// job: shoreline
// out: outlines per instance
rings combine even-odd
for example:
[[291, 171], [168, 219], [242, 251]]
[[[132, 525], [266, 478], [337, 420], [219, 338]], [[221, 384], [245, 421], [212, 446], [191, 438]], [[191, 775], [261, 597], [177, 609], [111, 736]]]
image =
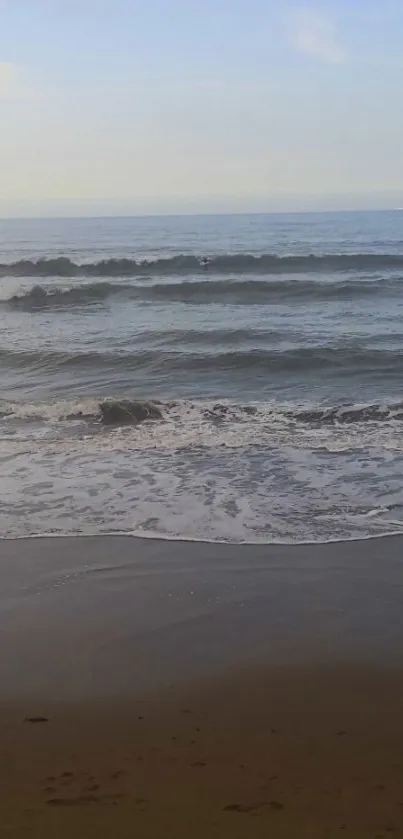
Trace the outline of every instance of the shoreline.
[[222, 539], [211, 539], [176, 535], [174, 536], [159, 534], [153, 532], [145, 533], [122, 531], [113, 531], [102, 533], [41, 533], [17, 536], [0, 536], [0, 542], [28, 542], [32, 540], [39, 540], [58, 539], [62, 540], [89, 539], [101, 539], [105, 538], [147, 540], [155, 542], [181, 543], [212, 546], [217, 545], [227, 546], [237, 548], [247, 547], [273, 548], [282, 547], [289, 548], [318, 547], [332, 545], [340, 545], [386, 539], [403, 538], [403, 530], [399, 530], [354, 537], [332, 538], [315, 541], [300, 541], [296, 542], [278, 541], [233, 541]]

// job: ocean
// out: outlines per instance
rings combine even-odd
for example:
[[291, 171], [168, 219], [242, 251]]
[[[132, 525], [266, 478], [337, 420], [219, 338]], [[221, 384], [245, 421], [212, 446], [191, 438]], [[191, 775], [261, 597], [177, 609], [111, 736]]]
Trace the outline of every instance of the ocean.
[[115, 533], [215, 541], [299, 543], [352, 539], [403, 532], [403, 212], [389, 212], [0, 221], [0, 536], [19, 537], [46, 534], [92, 534]]

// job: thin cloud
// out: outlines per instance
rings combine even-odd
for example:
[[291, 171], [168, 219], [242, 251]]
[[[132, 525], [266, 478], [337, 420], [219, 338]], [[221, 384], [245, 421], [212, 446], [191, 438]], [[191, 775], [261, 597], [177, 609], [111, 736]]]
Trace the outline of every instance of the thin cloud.
[[347, 58], [347, 52], [340, 42], [337, 29], [333, 21], [322, 13], [307, 10], [303, 12], [297, 12], [292, 22], [291, 35], [293, 46], [300, 53], [318, 58], [329, 63], [340, 64], [345, 62]]

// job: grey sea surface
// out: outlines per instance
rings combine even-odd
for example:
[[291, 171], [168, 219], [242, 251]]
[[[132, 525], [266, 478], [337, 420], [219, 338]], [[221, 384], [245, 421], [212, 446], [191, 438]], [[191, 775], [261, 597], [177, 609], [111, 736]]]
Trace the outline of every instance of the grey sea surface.
[[96, 534], [120, 532], [146, 536], [238, 542], [315, 542], [375, 536], [403, 530], [403, 212], [0, 221], [0, 535], [14, 537], [44, 534]]

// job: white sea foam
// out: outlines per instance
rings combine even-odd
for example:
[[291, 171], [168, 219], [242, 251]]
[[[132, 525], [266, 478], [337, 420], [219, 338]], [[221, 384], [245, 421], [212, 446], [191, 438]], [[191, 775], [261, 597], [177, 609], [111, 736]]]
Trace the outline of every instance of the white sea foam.
[[[358, 429], [337, 429], [345, 438], [333, 452], [324, 446], [324, 439], [303, 428], [300, 436], [291, 428], [255, 428], [251, 417], [232, 428], [225, 429], [225, 423], [210, 428], [190, 411], [189, 429], [183, 431], [183, 415], [179, 424], [149, 423], [134, 427], [83, 433], [80, 425], [77, 435], [61, 436], [52, 432], [25, 440], [14, 436], [1, 441], [0, 524], [1, 535], [16, 536], [47, 532], [62, 534], [123, 532], [162, 537], [241, 542], [316, 542], [385, 534], [403, 527], [403, 492], [400, 478], [403, 468], [402, 442], [399, 451], [383, 447], [378, 431], [366, 427], [359, 445]], [[335, 431], [328, 428], [321, 431], [329, 436]]]

